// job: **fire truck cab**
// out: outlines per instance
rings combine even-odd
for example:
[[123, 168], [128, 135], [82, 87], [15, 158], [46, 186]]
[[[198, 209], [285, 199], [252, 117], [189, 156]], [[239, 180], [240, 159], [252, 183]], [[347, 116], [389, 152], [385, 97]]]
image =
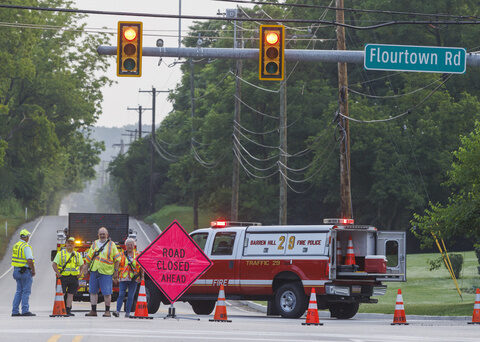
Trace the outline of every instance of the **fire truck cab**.
[[[224, 284], [226, 298], [233, 300], [265, 300], [268, 304], [268, 314], [291, 318], [301, 317], [306, 310], [311, 289], [315, 287], [319, 309], [329, 309], [332, 316], [341, 319], [351, 318], [357, 313], [360, 303], [375, 303], [379, 300], [372, 298], [386, 293], [386, 287], [383, 282], [406, 280], [405, 249], [405, 232], [380, 232], [375, 227], [355, 225], [352, 220], [334, 219], [326, 219], [324, 225], [302, 225], [264, 226], [248, 223], [227, 223], [223, 221], [212, 222], [211, 228], [198, 229], [190, 234], [193, 239], [204, 251], [213, 262], [213, 266], [200, 278], [191, 287], [179, 300], [190, 302], [195, 314], [210, 314], [214, 309], [220, 285]], [[154, 306], [157, 310], [160, 301], [169, 304], [160, 292], [147, 285], [147, 295], [149, 299], [149, 311]], [[350, 239], [354, 255], [354, 264], [345, 265], [346, 256]]]

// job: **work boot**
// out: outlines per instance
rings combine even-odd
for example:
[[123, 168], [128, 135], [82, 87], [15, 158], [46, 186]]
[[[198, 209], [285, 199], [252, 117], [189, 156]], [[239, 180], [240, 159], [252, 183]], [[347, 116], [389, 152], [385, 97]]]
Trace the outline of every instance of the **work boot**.
[[110, 311], [105, 311], [105, 314], [104, 312], [103, 317], [111, 317], [111, 315]]
[[71, 314], [71, 309], [70, 307], [66, 307], [66, 311], [67, 315], [68, 316], [70, 317], [75, 316], [72, 312]]
[[113, 316], [115, 317], [119, 317], [119, 312], [118, 311], [114, 311], [113, 313], [112, 311]]
[[35, 316], [37, 315], [31, 312], [25, 312], [27, 313], [22, 313], [22, 316]]
[[85, 314], [85, 316], [90, 317], [88, 316], [93, 317], [97, 317], [97, 312], [92, 310], [90, 312]]

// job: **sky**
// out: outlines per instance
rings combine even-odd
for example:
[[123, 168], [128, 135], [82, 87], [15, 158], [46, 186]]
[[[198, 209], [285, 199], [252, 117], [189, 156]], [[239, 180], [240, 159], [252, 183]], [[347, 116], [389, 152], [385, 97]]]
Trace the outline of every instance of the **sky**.
[[[174, 62], [176, 58], [163, 58], [159, 66], [159, 57], [143, 57], [142, 77], [116, 77], [116, 56], [109, 56], [111, 66], [106, 74], [117, 83], [102, 90], [103, 95], [102, 112], [95, 126], [120, 127], [125, 125], [138, 123], [138, 111], [127, 110], [127, 107], [136, 108], [140, 105], [145, 108], [151, 108], [152, 100], [150, 93], [139, 93], [138, 89], [151, 90], [153, 85], [157, 90], [167, 90], [174, 89], [176, 84], [180, 81], [181, 74], [179, 65], [168, 67]], [[101, 15], [89, 15], [85, 20], [88, 28], [94, 28], [107, 27], [116, 29], [118, 21], [134, 20], [143, 22], [144, 34], [155, 34], [155, 36], [144, 36], [143, 47], [155, 47], [158, 38], [162, 38], [166, 47], [178, 47], [178, 19], [172, 19]], [[76, 0], [76, 7], [80, 9], [167, 14], [179, 14], [179, 0]], [[219, 2], [211, 0], [181, 0], [182, 14], [187, 15], [216, 16], [219, 9], [223, 14], [226, 8], [236, 8], [236, 4]], [[171, 103], [167, 101], [168, 93], [161, 93], [157, 95], [156, 110], [156, 127], [172, 108]], [[151, 111], [146, 111], [142, 117], [142, 124], [151, 125], [152, 116]], [[193, 22], [189, 20], [182, 20], [182, 35], [187, 34], [188, 26]], [[116, 46], [116, 35], [111, 35], [110, 46]], [[159, 30], [153, 32], [148, 30]]]

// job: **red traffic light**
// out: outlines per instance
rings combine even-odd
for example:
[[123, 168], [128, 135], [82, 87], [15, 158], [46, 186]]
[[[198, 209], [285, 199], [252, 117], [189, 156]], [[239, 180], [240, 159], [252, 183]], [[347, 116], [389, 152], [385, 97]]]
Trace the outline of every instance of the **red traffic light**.
[[133, 28], [131, 27], [129, 27], [125, 29], [123, 35], [124, 33], [124, 38], [128, 41], [132, 41], [136, 39], [137, 35], [137, 31]]
[[277, 32], [267, 31], [266, 34], [266, 39], [267, 43], [271, 44], [272, 45], [276, 44], [279, 40], [279, 34]]

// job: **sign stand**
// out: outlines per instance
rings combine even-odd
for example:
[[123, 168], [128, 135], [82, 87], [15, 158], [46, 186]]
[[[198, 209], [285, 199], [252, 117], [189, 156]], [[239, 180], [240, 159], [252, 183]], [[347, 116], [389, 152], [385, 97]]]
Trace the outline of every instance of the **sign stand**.
[[184, 319], [200, 321], [200, 319], [199, 318], [187, 317], [181, 316], [177, 316], [175, 313], [175, 308], [173, 303], [171, 303], [170, 307], [169, 307], [167, 316], [164, 317], [164, 319], [166, 319], [170, 318], [179, 320], [180, 319]]

